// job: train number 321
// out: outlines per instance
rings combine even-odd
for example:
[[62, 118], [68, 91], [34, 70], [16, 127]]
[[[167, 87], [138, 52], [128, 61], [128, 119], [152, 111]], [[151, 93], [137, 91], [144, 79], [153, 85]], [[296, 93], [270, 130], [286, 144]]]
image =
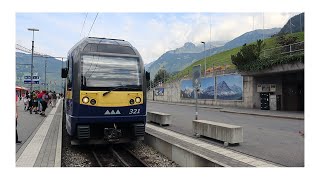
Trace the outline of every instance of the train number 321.
[[140, 109], [130, 109], [129, 114], [140, 114]]

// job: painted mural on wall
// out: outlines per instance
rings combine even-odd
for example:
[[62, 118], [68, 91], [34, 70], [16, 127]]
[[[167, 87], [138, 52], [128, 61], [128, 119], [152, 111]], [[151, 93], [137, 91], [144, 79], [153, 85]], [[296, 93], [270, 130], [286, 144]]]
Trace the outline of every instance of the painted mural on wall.
[[155, 91], [155, 96], [164, 96], [164, 88], [156, 88]]
[[206, 78], [201, 78], [201, 85], [199, 93], [199, 99], [214, 99], [214, 90], [215, 88], [214, 77], [208, 77]]
[[[213, 77], [209, 77], [207, 78], [202, 78], [200, 79], [201, 83], [201, 86], [199, 92], [199, 99], [214, 99], [214, 90], [215, 88], [214, 83], [214, 79]], [[181, 98], [189, 98], [193, 99], [194, 97], [194, 91], [192, 83], [192, 80], [182, 80], [181, 83], [180, 90], [181, 94]]]
[[231, 75], [226, 75], [216, 76], [217, 90], [217, 99], [224, 100], [242, 100], [243, 98], [243, 78], [241, 75], [233, 74], [229, 74]]
[[193, 99], [194, 97], [194, 91], [193, 89], [192, 80], [183, 80], [181, 81], [180, 90], [180, 97], [183, 98], [189, 98]]

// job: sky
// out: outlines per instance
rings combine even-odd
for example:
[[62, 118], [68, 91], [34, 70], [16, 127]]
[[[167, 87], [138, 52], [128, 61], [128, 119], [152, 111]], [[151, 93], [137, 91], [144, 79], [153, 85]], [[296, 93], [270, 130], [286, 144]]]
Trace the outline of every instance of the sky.
[[82, 12], [58, 13], [60, 12], [42, 13], [29, 12], [27, 13], [16, 13], [16, 43], [25, 47], [31, 50], [32, 32], [27, 30], [29, 28], [35, 28], [40, 30], [34, 33], [35, 51], [57, 57], [66, 57], [70, 48], [82, 38], [90, 36], [123, 39], [129, 41], [140, 52], [145, 64], [149, 63], [156, 60], [167, 51], [181, 47], [187, 42], [191, 42], [197, 45], [202, 41], [229, 41], [249, 31], [266, 28], [283, 27], [290, 17], [300, 13], [288, 11], [278, 12], [257, 12], [253, 13], [243, 12], [238, 13], [230, 12], [163, 12], [130, 12], [98, 12]]

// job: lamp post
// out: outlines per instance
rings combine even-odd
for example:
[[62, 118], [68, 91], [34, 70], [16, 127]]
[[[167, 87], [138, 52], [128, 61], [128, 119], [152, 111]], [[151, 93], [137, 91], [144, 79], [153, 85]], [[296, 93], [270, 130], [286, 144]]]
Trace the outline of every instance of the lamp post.
[[[63, 91], [63, 78], [61, 78], [61, 95]], [[63, 58], [62, 56], [61, 65], [61, 69], [63, 69]]]
[[206, 57], [205, 46], [205, 42], [201, 41], [203, 42], [200, 42], [204, 44], [204, 52], [205, 58], [205, 62], [204, 69], [205, 67], [204, 75], [206, 78]]
[[28, 28], [28, 30], [33, 32], [32, 45], [32, 50], [31, 65], [31, 77], [30, 75], [31, 82], [30, 82], [31, 84], [30, 88], [30, 92], [32, 92], [33, 88], [32, 90], [33, 80], [33, 60], [34, 46], [34, 31], [39, 31], [39, 29], [32, 28]]

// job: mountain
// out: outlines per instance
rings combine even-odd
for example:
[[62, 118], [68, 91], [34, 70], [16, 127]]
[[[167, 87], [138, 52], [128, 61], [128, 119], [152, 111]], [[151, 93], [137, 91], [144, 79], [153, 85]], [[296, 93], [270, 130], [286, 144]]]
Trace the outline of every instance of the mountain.
[[200, 99], [214, 99], [214, 86], [210, 86], [205, 89], [200, 89], [199, 98]]
[[231, 90], [225, 81], [221, 81], [223, 82], [218, 83], [217, 87], [217, 91], [218, 95], [230, 95], [237, 94]]
[[[174, 50], [169, 51], [169, 52], [177, 54], [188, 53], [200, 53], [204, 51], [204, 46], [205, 45], [201, 44], [196, 45], [191, 42], [186, 42], [183, 47], [178, 48]], [[221, 41], [216, 41], [212, 42], [206, 42], [205, 46], [206, 50], [211, 49], [214, 47], [218, 47], [222, 46], [227, 42]]]
[[181, 98], [194, 98], [194, 92], [192, 88], [187, 88], [183, 90], [181, 90]]
[[[61, 69], [62, 65], [61, 60], [58, 60], [54, 58], [50, 58], [38, 57], [34, 56], [33, 63], [34, 68], [33, 69], [33, 75], [37, 74], [40, 78], [40, 83], [44, 83], [45, 81], [45, 61], [47, 61], [46, 76], [46, 81], [48, 84], [48, 89], [50, 90], [54, 90], [58, 92], [61, 92]], [[28, 84], [24, 84], [24, 76], [30, 75], [31, 72], [30, 65], [26, 65], [31, 63], [31, 54], [27, 54], [19, 52], [16, 52], [16, 84], [19, 86], [23, 86], [28, 88], [31, 86]], [[38, 84], [34, 84], [32, 89], [44, 89], [44, 85]], [[63, 64], [63, 67], [65, 67], [65, 64]]]
[[225, 81], [221, 81], [217, 86], [217, 99], [228, 100], [242, 100], [242, 89], [239, 87], [235, 85], [229, 87]]
[[234, 92], [239, 93], [243, 94], [242, 93], [242, 89], [238, 86], [237, 87], [234, 83], [234, 85], [229, 88]]
[[170, 51], [169, 51], [160, 56], [147, 70], [150, 72], [151, 79], [153, 79], [155, 75], [161, 67], [165, 67], [164, 68], [167, 72], [171, 73], [182, 70], [183, 69], [188, 66], [192, 63], [204, 57], [204, 53], [174, 53]]
[[154, 61], [152, 62], [151, 62], [147, 64], [144, 65], [146, 72], [149, 68], [155, 61]]
[[178, 48], [170, 52], [177, 53], [198, 53], [202, 51], [203, 51], [203, 47], [202, 50], [200, 47], [196, 47], [193, 43], [189, 42], [185, 43], [183, 47]]
[[[296, 15], [288, 20], [288, 21], [283, 27], [278, 34], [279, 35], [285, 34], [298, 32], [303, 31], [304, 31], [304, 13], [303, 13]], [[291, 25], [290, 27], [290, 23], [291, 21]]]
[[228, 50], [237, 47], [241, 46], [246, 43], [247, 44], [257, 41], [259, 39], [264, 39], [269, 38], [273, 35], [278, 33], [279, 32], [281, 28], [274, 28], [270, 29], [259, 29], [245, 33], [242, 35], [226, 43], [223, 47], [223, 48]]
[[[151, 79], [153, 79], [155, 75], [162, 66], [165, 70], [170, 73], [175, 73], [182, 70], [190, 65], [195, 62], [203, 58], [228, 50], [241, 46], [246, 43], [250, 43], [263, 38], [268, 38], [280, 31], [280, 28], [273, 28], [271, 29], [267, 29], [261, 30], [261, 29], [248, 32], [224, 44], [223, 42], [219, 42], [219, 45], [214, 42], [210, 42], [206, 43], [206, 51], [203, 52], [204, 48], [203, 44], [196, 45], [190, 42], [185, 43], [183, 47], [178, 48], [174, 50], [168, 51], [162, 55], [147, 68], [145, 69], [150, 72]], [[222, 46], [220, 45], [225, 44]]]

